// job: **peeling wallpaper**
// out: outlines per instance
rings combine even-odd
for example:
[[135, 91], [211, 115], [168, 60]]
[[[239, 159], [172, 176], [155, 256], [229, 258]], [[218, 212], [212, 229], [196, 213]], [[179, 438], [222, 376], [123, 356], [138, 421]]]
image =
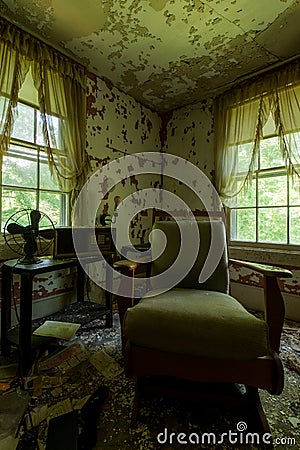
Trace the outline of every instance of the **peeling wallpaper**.
[[[167, 114], [161, 116], [140, 104], [130, 96], [120, 91], [110, 83], [90, 73], [88, 77], [86, 102], [87, 108], [86, 135], [86, 146], [90, 159], [93, 172], [119, 157], [143, 151], [164, 151], [186, 159], [201, 169], [212, 182], [214, 178], [214, 136], [213, 99], [204, 100], [188, 107], [184, 107]], [[123, 199], [138, 190], [149, 187], [160, 187], [162, 181], [160, 177], [148, 175], [140, 176], [130, 175], [119, 183], [100, 205], [99, 210], [99, 215], [103, 213], [113, 214], [114, 208], [114, 198], [117, 194]], [[69, 275], [58, 272], [57, 276], [35, 280], [34, 299], [38, 300], [42, 297], [46, 299], [61, 293], [69, 293], [72, 288], [73, 278]], [[130, 230], [130, 236], [133, 244], [141, 244], [147, 242], [152, 223], [152, 214], [148, 211], [137, 215], [132, 222]], [[187, 202], [192, 210], [202, 209], [202, 205], [185, 186], [168, 177], [163, 177], [163, 187], [178, 195]], [[231, 280], [237, 284], [258, 287], [262, 287], [262, 279], [257, 273], [230, 265], [230, 272]], [[284, 293], [300, 296], [299, 268], [300, 264], [290, 262], [289, 268], [294, 271], [294, 278], [282, 281], [281, 287]], [[18, 280], [14, 285], [18, 295]], [[246, 259], [251, 260], [251, 255], [245, 254]], [[272, 260], [264, 261], [271, 264]], [[288, 257], [285, 264], [289, 264]]]
[[[73, 292], [75, 285], [74, 278], [70, 276], [70, 271], [64, 270], [63, 271], [52, 273], [34, 278], [32, 298], [34, 302], [35, 301], [41, 299], [45, 299], [49, 297]], [[19, 277], [15, 276], [14, 279], [14, 284], [13, 288], [16, 299], [16, 303], [19, 304], [20, 294], [20, 288]]]
[[[247, 268], [239, 266], [235, 264], [231, 264], [230, 269], [230, 273], [231, 281], [252, 286], [263, 287], [263, 277], [262, 275]], [[280, 288], [283, 293], [299, 295], [300, 293], [300, 269], [293, 266], [284, 266], [282, 267], [293, 271], [294, 278], [284, 279], [280, 279]]]
[[[167, 152], [181, 157], [187, 160], [196, 166], [213, 182], [214, 174], [214, 131], [213, 108], [213, 100], [209, 99], [191, 106], [178, 109], [172, 112], [168, 117], [166, 129], [166, 138], [164, 142], [163, 150]], [[164, 187], [184, 199], [192, 210], [202, 210], [203, 206], [194, 193], [181, 183], [170, 178], [164, 177]]]
[[160, 143], [159, 132], [161, 124], [160, 116], [149, 109], [144, 107], [131, 97], [121, 92], [110, 83], [90, 73], [88, 77], [87, 98], [87, 151], [92, 156], [103, 156], [113, 160], [116, 156], [114, 153], [118, 153], [117, 157], [124, 154], [130, 154], [143, 151], [160, 151]]
[[214, 137], [213, 98], [202, 101], [194, 105], [178, 109], [172, 112], [167, 123], [166, 135], [167, 137], [164, 143], [163, 150], [186, 159], [201, 169], [210, 180], [213, 180], [214, 158]]
[[[161, 120], [158, 114], [143, 106], [129, 96], [121, 92], [108, 82], [90, 74], [88, 79], [87, 98], [87, 129], [86, 136], [87, 142], [86, 147], [89, 154], [93, 170], [93, 172], [114, 160], [123, 156], [141, 152], [160, 151], [161, 147], [160, 138]], [[158, 187], [161, 183], [160, 176], [150, 175], [132, 175], [128, 172], [128, 177], [120, 182], [107, 196], [99, 206], [98, 216], [103, 213], [112, 215], [114, 211], [114, 197], [119, 195], [121, 200], [138, 190], [153, 187]], [[146, 211], [137, 215], [131, 223], [130, 236], [134, 244], [142, 244], [146, 242], [152, 223], [152, 216], [150, 211]]]
[[[93, 172], [112, 161], [125, 155], [139, 152], [156, 151], [161, 151], [160, 136], [161, 120], [158, 114], [141, 105], [131, 97], [121, 92], [110, 83], [90, 74], [88, 78], [86, 102], [86, 148], [90, 158]], [[62, 271], [35, 279], [33, 296], [34, 302], [42, 298], [44, 301], [62, 294], [68, 295], [73, 290], [74, 284], [73, 274]], [[114, 197], [119, 195], [121, 200], [140, 189], [159, 186], [161, 182], [160, 177], [148, 175], [136, 176], [129, 174], [127, 178], [121, 181], [100, 205], [99, 210], [99, 215], [103, 213], [113, 214], [114, 208]], [[152, 213], [145, 211], [134, 217], [129, 231], [133, 244], [141, 244], [147, 242], [147, 238], [151, 228], [152, 222]], [[4, 242], [0, 240], [1, 251], [0, 260], [13, 258], [17, 256], [4, 252]], [[17, 305], [19, 302], [19, 280], [17, 276], [14, 282], [14, 289]], [[102, 296], [97, 288], [98, 302]]]

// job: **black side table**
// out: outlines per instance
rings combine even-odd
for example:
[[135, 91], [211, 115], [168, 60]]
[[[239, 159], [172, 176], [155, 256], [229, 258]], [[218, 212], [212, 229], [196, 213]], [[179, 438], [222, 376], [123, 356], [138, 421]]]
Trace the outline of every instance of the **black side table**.
[[[26, 264], [18, 263], [18, 259], [6, 261], [2, 267], [2, 294], [1, 317], [1, 349], [2, 355], [8, 355], [10, 351], [10, 347], [12, 342], [18, 345], [20, 354], [20, 358], [19, 365], [21, 374], [25, 375], [31, 367], [32, 361], [32, 300], [33, 280], [36, 275], [73, 267], [77, 267], [77, 302], [84, 302], [84, 271], [77, 258], [65, 259], [42, 258], [41, 261], [35, 264]], [[9, 339], [8, 333], [11, 328], [11, 288], [14, 274], [20, 274], [20, 314], [19, 332], [16, 343], [13, 339]], [[106, 300], [106, 307], [99, 307], [100, 315], [106, 315], [106, 326], [112, 326], [112, 297], [109, 292], [105, 292]]]

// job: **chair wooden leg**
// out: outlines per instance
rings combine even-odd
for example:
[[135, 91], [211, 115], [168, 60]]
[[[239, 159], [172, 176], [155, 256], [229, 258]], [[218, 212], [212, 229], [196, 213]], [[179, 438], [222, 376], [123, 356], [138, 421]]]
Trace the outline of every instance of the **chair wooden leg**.
[[126, 339], [124, 335], [124, 317], [126, 312], [128, 308], [132, 306], [132, 300], [129, 298], [122, 297], [118, 296], [117, 299], [117, 303], [119, 316], [120, 320], [121, 332], [122, 352], [123, 356], [124, 355], [126, 343]]
[[131, 423], [130, 427], [134, 429], [137, 425], [139, 417], [140, 410], [141, 396], [141, 385], [142, 383], [139, 377], [138, 379], [137, 377], [135, 389], [135, 394], [133, 402], [131, 419]]
[[262, 433], [267, 433], [271, 434], [270, 428], [268, 423], [267, 418], [263, 409], [260, 398], [259, 393], [257, 388], [247, 386], [246, 388], [248, 400], [250, 404], [250, 407], [254, 409], [253, 410], [254, 418], [259, 427], [259, 432]]

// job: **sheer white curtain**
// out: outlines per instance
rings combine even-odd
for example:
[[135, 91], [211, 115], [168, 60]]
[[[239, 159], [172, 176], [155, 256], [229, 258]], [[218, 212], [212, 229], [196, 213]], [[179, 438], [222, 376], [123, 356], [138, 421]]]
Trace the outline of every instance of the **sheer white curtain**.
[[[263, 128], [267, 121], [270, 113], [275, 124], [275, 132], [279, 137], [281, 151], [288, 173], [292, 176], [294, 181], [300, 182], [300, 158], [299, 143], [300, 121], [300, 64], [296, 63], [277, 72], [244, 84], [220, 96], [215, 102], [216, 120], [215, 175], [216, 179], [216, 188], [224, 204], [230, 204], [230, 200], [234, 198], [251, 180], [255, 169], [260, 142], [263, 138]], [[238, 162], [241, 155], [241, 147], [243, 147], [243, 156], [244, 176], [237, 179]]]

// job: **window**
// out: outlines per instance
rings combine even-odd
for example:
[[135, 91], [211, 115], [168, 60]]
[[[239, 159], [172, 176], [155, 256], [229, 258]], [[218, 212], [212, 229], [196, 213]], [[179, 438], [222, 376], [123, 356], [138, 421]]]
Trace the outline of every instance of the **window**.
[[[256, 244], [280, 245], [300, 245], [300, 196], [299, 185], [293, 183], [292, 178], [288, 176], [286, 166], [281, 153], [279, 138], [274, 134], [275, 126], [271, 115], [263, 129], [263, 138], [260, 142], [259, 151], [255, 162], [252, 179], [246, 188], [242, 189], [232, 201], [230, 208], [230, 235], [232, 243], [240, 242]], [[253, 142], [240, 144], [238, 152], [236, 183], [238, 185], [244, 180], [248, 170], [247, 156], [249, 152], [248, 146], [253, 147]], [[300, 149], [300, 131], [285, 136], [297, 143], [297, 148]]]
[[[51, 176], [44, 141], [39, 111], [35, 105], [34, 98], [36, 91], [34, 92], [32, 81], [29, 76], [19, 94], [18, 116], [15, 120], [8, 151], [3, 157], [1, 172], [1, 183], [0, 187], [1, 201], [1, 229], [2, 231], [7, 220], [13, 213], [26, 208], [39, 209], [50, 217], [55, 225], [67, 225], [69, 221], [69, 195], [61, 190], [56, 179]], [[54, 125], [55, 135], [55, 140], [60, 148], [60, 132], [63, 119], [53, 116], [51, 118]], [[30, 104], [25, 101], [24, 97], [34, 102]], [[62, 148], [59, 153], [63, 156]]]

